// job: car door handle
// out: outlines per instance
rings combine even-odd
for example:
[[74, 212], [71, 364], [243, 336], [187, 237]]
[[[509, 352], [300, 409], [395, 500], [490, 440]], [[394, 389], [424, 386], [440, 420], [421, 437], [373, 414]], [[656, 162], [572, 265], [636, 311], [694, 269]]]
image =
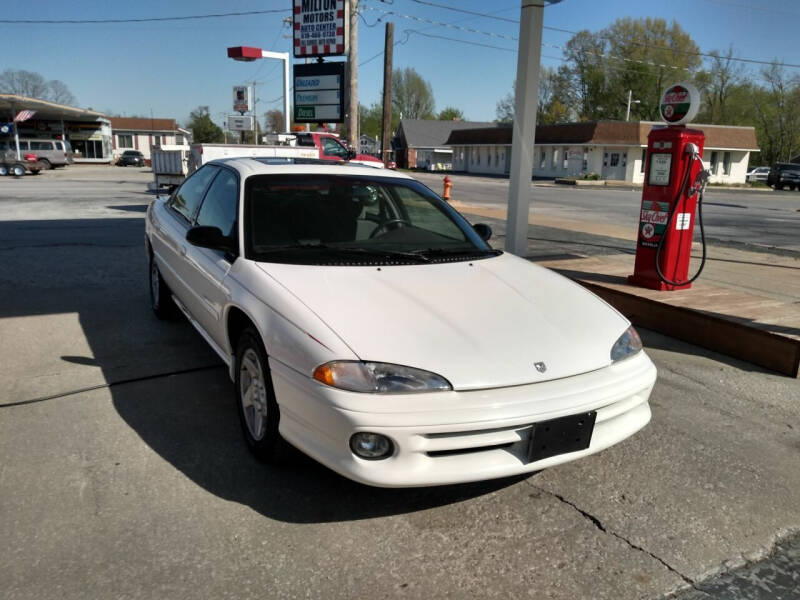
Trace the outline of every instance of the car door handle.
[[180, 245], [178, 249], [179, 253], [182, 257], [185, 257], [186, 256], [187, 250], [186, 246], [182, 245]]

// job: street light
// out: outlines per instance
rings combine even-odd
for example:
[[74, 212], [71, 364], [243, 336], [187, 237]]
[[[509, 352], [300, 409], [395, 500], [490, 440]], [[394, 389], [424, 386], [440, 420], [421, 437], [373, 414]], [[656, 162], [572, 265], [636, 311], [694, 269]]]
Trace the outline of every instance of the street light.
[[628, 97], [627, 106], [626, 117], [625, 122], [629, 121], [631, 104], [639, 104], [642, 102], [639, 100], [632, 100], [632, 90], [629, 90]]
[[[284, 86], [284, 121], [286, 125], [287, 131], [290, 123], [290, 111], [289, 104], [290, 100], [289, 93], [289, 70], [290, 56], [288, 52], [278, 52], [263, 50], [260, 48], [240, 46], [227, 48], [227, 54], [229, 58], [240, 61], [252, 61], [263, 58], [270, 58], [284, 61], [284, 74], [283, 78]], [[259, 118], [256, 113], [255, 118]]]

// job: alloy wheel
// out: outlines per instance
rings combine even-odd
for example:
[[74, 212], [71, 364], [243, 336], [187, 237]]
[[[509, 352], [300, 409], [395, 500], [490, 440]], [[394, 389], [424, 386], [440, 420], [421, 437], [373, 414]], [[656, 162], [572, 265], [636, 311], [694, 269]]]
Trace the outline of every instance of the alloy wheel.
[[259, 441], [265, 436], [267, 419], [267, 394], [264, 373], [258, 356], [254, 348], [247, 348], [242, 356], [239, 377], [239, 395], [246, 424], [250, 434], [255, 441]]

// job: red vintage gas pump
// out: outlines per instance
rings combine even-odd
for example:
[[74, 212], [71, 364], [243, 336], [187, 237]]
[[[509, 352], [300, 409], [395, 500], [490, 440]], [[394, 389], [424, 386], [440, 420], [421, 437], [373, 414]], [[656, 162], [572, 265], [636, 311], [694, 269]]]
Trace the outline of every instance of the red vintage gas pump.
[[[703, 169], [702, 155], [705, 138], [703, 131], [686, 128], [685, 123], [693, 118], [699, 106], [699, 92], [689, 84], [683, 83], [666, 88], [661, 100], [661, 114], [669, 126], [653, 128], [649, 134], [634, 274], [628, 277], [630, 283], [644, 287], [659, 290], [687, 289], [700, 274], [705, 262], [705, 241], [702, 223], [702, 196], [709, 173]], [[703, 258], [699, 269], [693, 277], [688, 277], [696, 209], [699, 205], [698, 212], [703, 242]]]

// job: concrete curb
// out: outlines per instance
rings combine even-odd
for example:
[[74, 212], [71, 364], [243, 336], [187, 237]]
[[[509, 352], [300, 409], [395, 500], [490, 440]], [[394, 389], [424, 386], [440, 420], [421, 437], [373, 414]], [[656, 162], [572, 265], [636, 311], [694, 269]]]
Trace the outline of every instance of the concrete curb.
[[800, 340], [781, 335], [698, 310], [667, 304], [586, 281], [573, 277], [569, 277], [605, 300], [630, 319], [633, 324], [751, 363], [772, 371], [795, 378], [800, 377]]

